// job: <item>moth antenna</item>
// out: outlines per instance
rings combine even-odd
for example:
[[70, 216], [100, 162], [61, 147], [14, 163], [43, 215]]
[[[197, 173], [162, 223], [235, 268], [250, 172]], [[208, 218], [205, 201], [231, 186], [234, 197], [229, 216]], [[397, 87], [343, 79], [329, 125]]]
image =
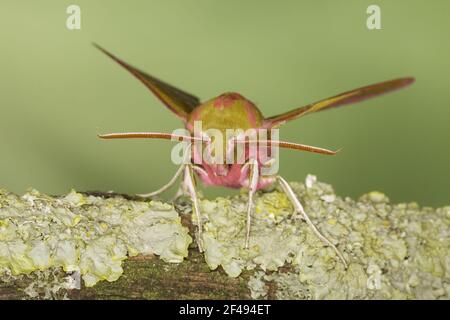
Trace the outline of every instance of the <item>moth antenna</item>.
[[205, 139], [190, 136], [173, 134], [168, 133], [154, 132], [127, 132], [125, 133], [118, 133], [98, 134], [98, 137], [102, 139], [146, 139], [144, 138], [151, 139], [163, 139], [167, 140], [188, 141], [192, 142], [195, 141], [204, 141]]
[[253, 143], [266, 144], [270, 145], [273, 144], [279, 146], [280, 148], [284, 148], [310, 152], [328, 155], [334, 155], [339, 152], [342, 148], [337, 150], [338, 151], [333, 151], [328, 149], [301, 144], [290, 142], [274, 140], [248, 140], [250, 141], [237, 140], [237, 142], [242, 143]]

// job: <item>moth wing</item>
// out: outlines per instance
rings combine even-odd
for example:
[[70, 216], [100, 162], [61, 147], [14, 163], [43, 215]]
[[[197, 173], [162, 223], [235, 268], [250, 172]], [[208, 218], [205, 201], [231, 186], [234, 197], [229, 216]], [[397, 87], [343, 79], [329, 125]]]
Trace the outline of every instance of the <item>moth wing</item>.
[[414, 82], [414, 78], [406, 77], [373, 84], [342, 93], [337, 95], [311, 104], [277, 115], [265, 119], [264, 124], [266, 128], [272, 128], [283, 124], [288, 121], [296, 119], [307, 114], [319, 111], [326, 110], [337, 107], [362, 101], [374, 97], [402, 88], [411, 84]]
[[180, 118], [184, 121], [186, 121], [188, 114], [197, 106], [201, 104], [199, 98], [179, 89], [156, 78], [128, 64], [115, 56], [103, 48], [96, 44], [93, 45], [100, 50], [127, 70], [137, 78], [165, 105]]

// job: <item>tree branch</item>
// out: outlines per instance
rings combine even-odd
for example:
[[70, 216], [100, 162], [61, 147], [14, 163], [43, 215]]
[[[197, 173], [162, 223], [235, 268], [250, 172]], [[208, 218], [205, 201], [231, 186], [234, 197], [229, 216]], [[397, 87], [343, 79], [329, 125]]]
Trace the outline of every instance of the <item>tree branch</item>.
[[371, 192], [356, 200], [338, 197], [329, 185], [315, 181], [315, 177], [308, 176], [305, 184], [293, 183], [292, 187], [313, 222], [341, 251], [350, 265], [347, 270], [331, 248], [325, 246], [303, 221], [291, 219], [293, 209], [285, 195], [279, 190], [258, 193], [255, 199], [255, 212], [252, 219], [250, 249], [244, 249], [246, 195], [210, 200], [202, 199], [200, 204], [204, 229], [205, 253], [200, 255], [193, 240], [196, 222], [189, 203], [180, 199], [174, 205], [156, 201], [146, 202], [130, 196], [107, 193], [78, 193], [74, 191], [59, 197], [48, 196], [33, 190], [20, 197], [0, 189], [0, 299], [42, 298], [99, 299], [243, 299], [251, 298], [288, 299], [387, 299], [410, 298], [448, 299], [450, 295], [450, 207], [434, 209], [426, 207], [420, 208], [416, 203], [392, 204], [384, 194]]

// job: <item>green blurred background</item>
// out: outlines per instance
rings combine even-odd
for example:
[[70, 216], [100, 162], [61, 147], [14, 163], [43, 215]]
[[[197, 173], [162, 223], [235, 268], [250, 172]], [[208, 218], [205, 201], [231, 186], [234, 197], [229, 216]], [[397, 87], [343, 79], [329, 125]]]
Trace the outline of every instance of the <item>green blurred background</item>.
[[[366, 8], [374, 1], [218, 1], [202, 0], [154, 1], [45, 1], [1, 0], [0, 5], [0, 31], [1, 49], [0, 72], [0, 186], [22, 194], [30, 185], [46, 193], [61, 194], [74, 187], [78, 190], [111, 190], [128, 193], [149, 192], [166, 182], [177, 168], [169, 160], [172, 143], [163, 141], [99, 141], [96, 133], [116, 131], [173, 131], [181, 123], [135, 79], [90, 45], [94, 40], [126, 61], [207, 100], [225, 91], [237, 91], [256, 103], [265, 115], [271, 115], [360, 86], [401, 76], [415, 76], [418, 82], [407, 89], [359, 104], [302, 118], [283, 127], [280, 133], [282, 139], [331, 148], [344, 147], [339, 155], [330, 157], [287, 150], [281, 152], [281, 174], [291, 180], [303, 180], [308, 173], [316, 174], [320, 180], [332, 183], [339, 195], [357, 196], [372, 190], [382, 190], [395, 202], [415, 200], [421, 204], [437, 206], [450, 203], [450, 123], [450, 82], [449, 1], [375, 1], [381, 8], [382, 30], [369, 31], [366, 27]], [[66, 7], [74, 3], [81, 7], [81, 30], [66, 30]], [[231, 192], [222, 189], [206, 190], [208, 197]]]

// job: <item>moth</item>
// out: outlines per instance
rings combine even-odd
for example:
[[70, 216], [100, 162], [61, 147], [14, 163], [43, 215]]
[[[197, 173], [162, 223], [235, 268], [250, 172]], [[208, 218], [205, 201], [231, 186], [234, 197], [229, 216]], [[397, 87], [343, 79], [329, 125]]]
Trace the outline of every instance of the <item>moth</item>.
[[[101, 51], [127, 70], [139, 80], [171, 111], [182, 121], [189, 135], [177, 135], [172, 133], [152, 132], [134, 132], [102, 134], [98, 136], [103, 139], [121, 139], [136, 138], [181, 140], [189, 142], [191, 160], [181, 165], [168, 183], [156, 191], [146, 194], [138, 195], [144, 198], [151, 198], [169, 189], [182, 176], [179, 193], [186, 193], [190, 197], [197, 222], [196, 242], [201, 253], [204, 248], [202, 239], [202, 220], [196, 186], [196, 179], [200, 180], [207, 186], [222, 186], [230, 188], [245, 188], [248, 193], [248, 201], [246, 212], [245, 249], [250, 247], [251, 218], [254, 207], [254, 197], [257, 190], [276, 184], [280, 186], [294, 207], [293, 218], [301, 218], [307, 223], [318, 238], [327, 246], [331, 247], [343, 264], [347, 266], [346, 260], [336, 245], [321, 233], [308, 216], [294, 191], [284, 178], [276, 174], [263, 176], [261, 172], [271, 160], [263, 161], [259, 155], [249, 152], [248, 139], [243, 141], [241, 137], [233, 137], [224, 142], [224, 152], [230, 154], [240, 145], [244, 144], [244, 161], [240, 163], [218, 163], [202, 161], [202, 155], [196, 148], [197, 142], [207, 145], [212, 142], [205, 129], [214, 128], [226, 136], [226, 130], [231, 129], [238, 131], [251, 128], [260, 130], [277, 128], [287, 122], [316, 112], [326, 110], [361, 101], [408, 86], [414, 82], [414, 78], [410, 77], [399, 78], [362, 87], [333, 96], [274, 116], [264, 117], [255, 104], [238, 93], [232, 92], [224, 93], [203, 103], [199, 98], [158, 79], [130, 65], [99, 46], [94, 44]], [[258, 142], [268, 145], [275, 145], [279, 147], [328, 155], [334, 155], [337, 151], [297, 143], [275, 140], [270, 138]], [[200, 121], [205, 131], [194, 135], [195, 121]], [[206, 155], [210, 151], [206, 148]]]

